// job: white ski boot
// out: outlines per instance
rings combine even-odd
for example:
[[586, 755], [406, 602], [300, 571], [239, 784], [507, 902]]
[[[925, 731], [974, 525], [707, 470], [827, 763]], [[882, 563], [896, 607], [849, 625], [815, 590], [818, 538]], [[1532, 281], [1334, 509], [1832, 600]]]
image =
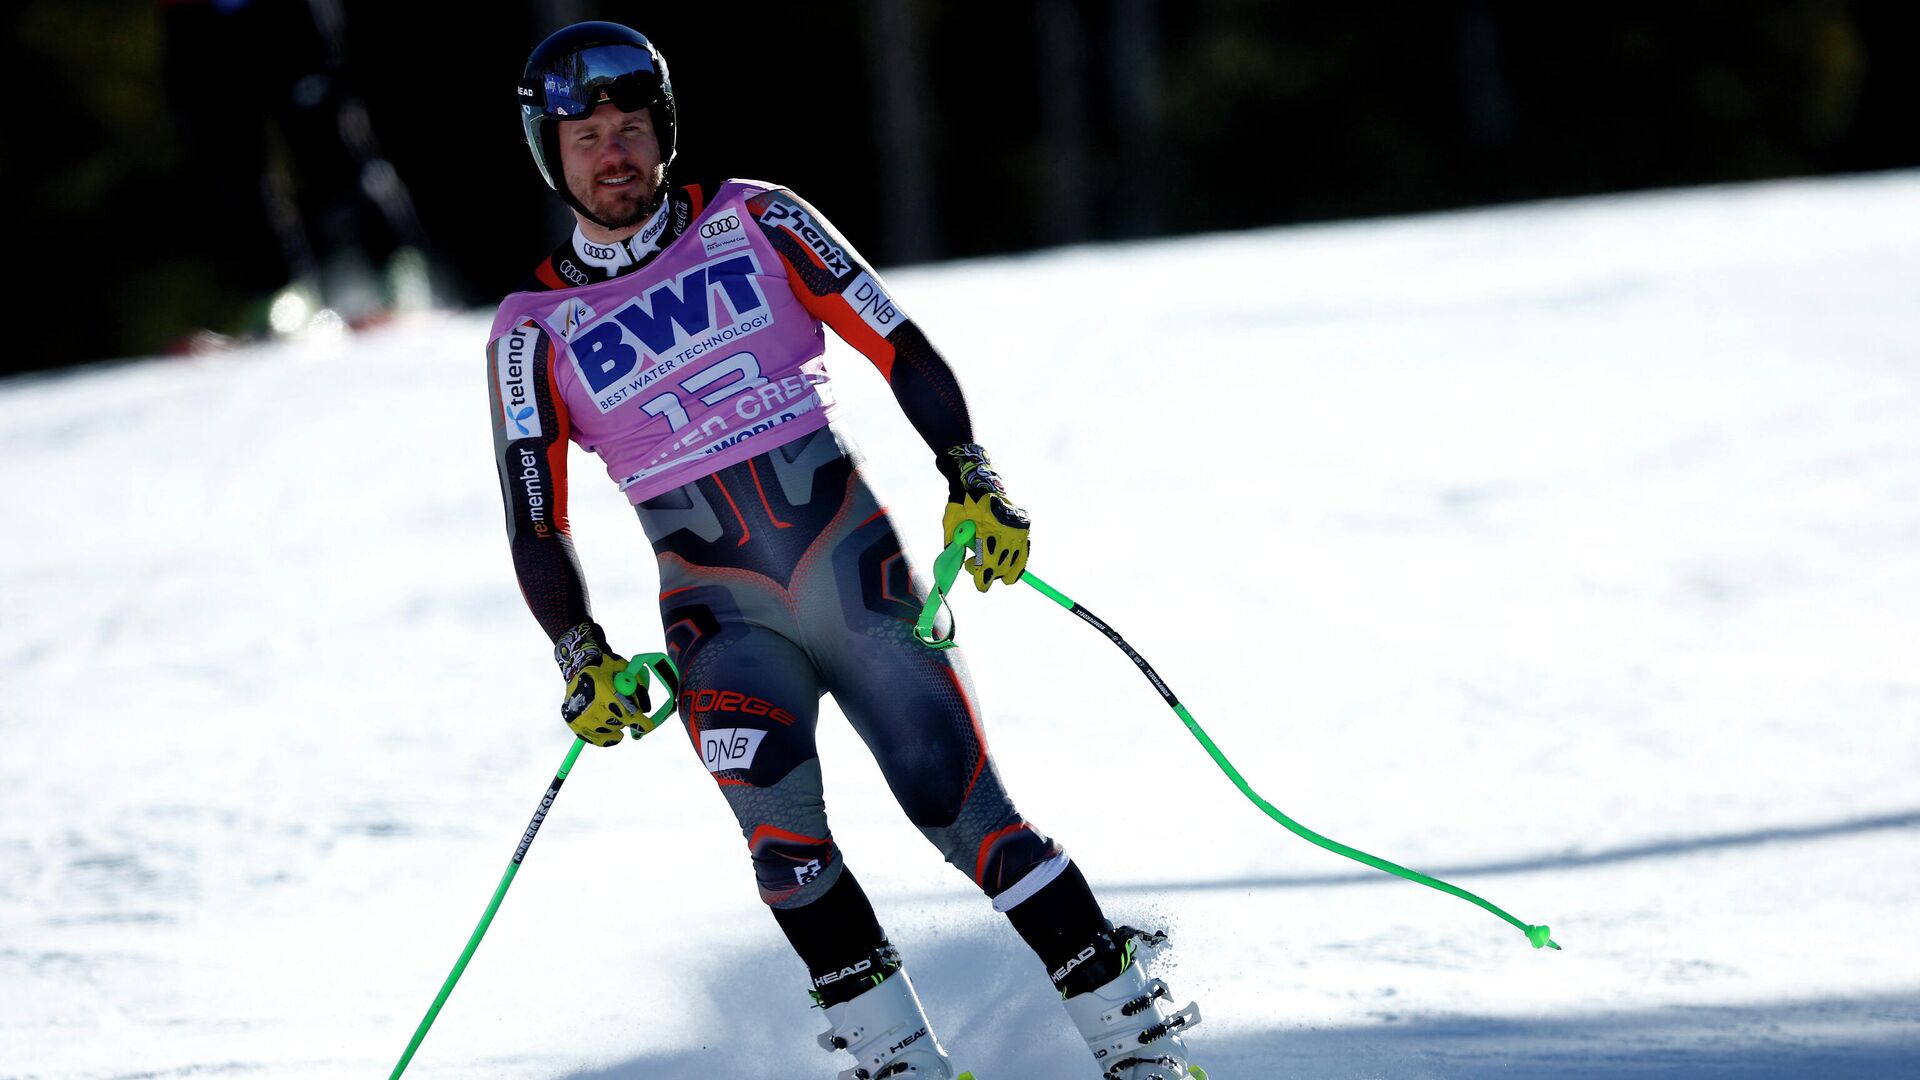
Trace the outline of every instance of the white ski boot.
[[846, 1002], [824, 1007], [832, 1029], [818, 1036], [819, 1045], [828, 1050], [844, 1049], [854, 1054], [856, 1066], [839, 1074], [839, 1080], [886, 1080], [894, 1078], [917, 1080], [955, 1080], [954, 1066], [936, 1039], [904, 968], [888, 974], [882, 982]]
[[[1162, 1013], [1159, 1002], [1172, 1000], [1167, 987], [1159, 978], [1149, 980], [1137, 958], [1118, 976], [1101, 987], [1064, 1000], [1065, 1008], [1109, 1080], [1207, 1080], [1206, 1071], [1189, 1065], [1186, 1045], [1180, 1033], [1198, 1024], [1201, 1018], [1195, 1002], [1172, 1013]], [[1165, 940], [1164, 932], [1148, 935], [1122, 927], [1151, 947]]]

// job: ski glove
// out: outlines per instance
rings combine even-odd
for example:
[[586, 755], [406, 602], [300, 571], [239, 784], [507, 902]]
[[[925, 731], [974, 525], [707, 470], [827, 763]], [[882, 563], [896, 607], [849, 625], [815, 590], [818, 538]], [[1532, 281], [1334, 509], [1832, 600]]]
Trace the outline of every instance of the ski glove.
[[649, 719], [650, 701], [644, 681], [634, 697], [618, 693], [613, 678], [628, 667], [628, 662], [601, 644], [599, 628], [594, 623], [582, 623], [562, 635], [555, 645], [554, 656], [567, 683], [567, 693], [561, 708], [562, 717], [576, 736], [597, 746], [608, 747], [619, 743], [630, 726], [636, 739], [657, 726]]
[[949, 502], [943, 520], [944, 541], [950, 544], [959, 525], [966, 520], [974, 523], [976, 531], [973, 549], [964, 566], [974, 577], [978, 590], [985, 593], [995, 579], [1014, 584], [1024, 571], [1030, 550], [1028, 535], [1030, 524], [1028, 514], [1009, 499], [982, 446], [970, 443], [949, 447], [936, 459], [949, 484]]

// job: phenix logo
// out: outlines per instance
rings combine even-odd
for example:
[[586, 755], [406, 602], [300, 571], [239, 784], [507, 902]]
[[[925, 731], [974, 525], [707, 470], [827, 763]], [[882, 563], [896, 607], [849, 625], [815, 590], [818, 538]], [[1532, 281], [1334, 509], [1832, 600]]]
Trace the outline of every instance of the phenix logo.
[[755, 278], [761, 271], [751, 250], [698, 266], [651, 288], [574, 335], [570, 343], [574, 365], [603, 413], [622, 403], [649, 381], [652, 365], [642, 359], [664, 357], [683, 344], [708, 333], [716, 323], [716, 304], [725, 303], [735, 327], [758, 329], [770, 324], [770, 311]]
[[790, 199], [776, 195], [757, 218], [763, 225], [781, 228], [807, 246], [821, 265], [838, 280], [851, 272], [852, 266], [844, 250], [830, 238], [807, 211]]

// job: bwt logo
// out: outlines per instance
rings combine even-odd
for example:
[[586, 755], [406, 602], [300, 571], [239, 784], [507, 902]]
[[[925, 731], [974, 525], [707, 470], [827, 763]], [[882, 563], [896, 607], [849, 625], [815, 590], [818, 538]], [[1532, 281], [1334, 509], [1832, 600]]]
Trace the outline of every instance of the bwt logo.
[[715, 321], [714, 305], [722, 296], [735, 320], [768, 306], [753, 278], [760, 271], [750, 251], [695, 268], [645, 292], [581, 333], [571, 342], [574, 361], [583, 379], [597, 396], [632, 376], [641, 365], [643, 353], [657, 357], [666, 355], [682, 342], [710, 331]]

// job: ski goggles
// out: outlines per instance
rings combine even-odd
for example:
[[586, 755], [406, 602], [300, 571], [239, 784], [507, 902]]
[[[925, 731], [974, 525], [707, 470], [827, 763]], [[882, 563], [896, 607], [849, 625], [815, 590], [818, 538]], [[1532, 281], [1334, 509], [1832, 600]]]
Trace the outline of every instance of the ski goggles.
[[520, 103], [558, 119], [586, 118], [599, 104], [610, 103], [623, 112], [637, 111], [661, 100], [662, 77], [649, 50], [623, 44], [608, 44], [585, 49], [561, 58], [533, 76], [520, 80], [519, 89]]

